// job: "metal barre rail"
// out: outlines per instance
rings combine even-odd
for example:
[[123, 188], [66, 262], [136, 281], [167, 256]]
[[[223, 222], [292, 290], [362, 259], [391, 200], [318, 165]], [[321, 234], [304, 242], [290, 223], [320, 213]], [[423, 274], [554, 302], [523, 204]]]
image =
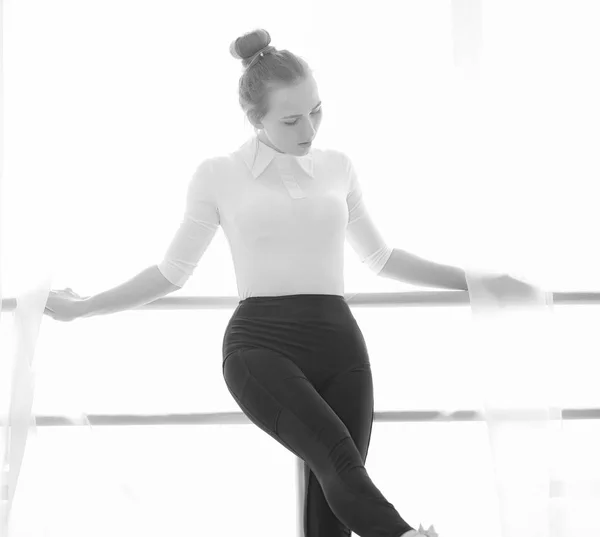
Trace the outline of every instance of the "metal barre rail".
[[[220, 425], [224, 424], [245, 425], [251, 424], [250, 420], [241, 412], [221, 412], [213, 413], [168, 414], [158, 415], [134, 415], [128, 414], [110, 415], [100, 414], [87, 416], [91, 426], [114, 426], [181, 425]], [[485, 421], [485, 417], [480, 412], [472, 410], [459, 410], [451, 412], [447, 412], [432, 410], [414, 410], [410, 411], [384, 411], [374, 412], [374, 422], [445, 422], [468, 421]], [[561, 412], [561, 419], [566, 420], [600, 419], [600, 408], [563, 408]], [[36, 426], [86, 426], [82, 424], [73, 424], [65, 416], [53, 416], [35, 415]], [[537, 412], [517, 409], [505, 415], [514, 421], [531, 420], [542, 415], [541, 411]], [[5, 421], [0, 421], [0, 424], [5, 425]]]
[[[345, 293], [345, 297], [349, 305], [358, 307], [371, 306], [385, 307], [410, 306], [423, 307], [438, 306], [466, 306], [470, 305], [468, 291], [461, 291], [422, 291], [400, 292], [370, 293]], [[144, 309], [163, 310], [198, 309], [231, 309], [239, 304], [239, 298], [232, 296], [197, 297], [185, 296], [172, 296], [161, 298], [147, 304], [131, 309], [136, 310]], [[555, 304], [567, 305], [600, 304], [600, 292], [553, 292], [553, 300]], [[17, 307], [17, 302], [15, 298], [2, 299], [2, 312], [14, 311]]]

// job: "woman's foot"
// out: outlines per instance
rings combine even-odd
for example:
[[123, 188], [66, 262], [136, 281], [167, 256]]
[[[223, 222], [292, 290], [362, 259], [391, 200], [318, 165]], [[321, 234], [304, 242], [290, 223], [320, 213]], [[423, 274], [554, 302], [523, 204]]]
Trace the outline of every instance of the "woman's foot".
[[399, 537], [439, 537], [432, 524], [428, 530], [424, 529], [420, 523], [419, 530], [410, 530]]

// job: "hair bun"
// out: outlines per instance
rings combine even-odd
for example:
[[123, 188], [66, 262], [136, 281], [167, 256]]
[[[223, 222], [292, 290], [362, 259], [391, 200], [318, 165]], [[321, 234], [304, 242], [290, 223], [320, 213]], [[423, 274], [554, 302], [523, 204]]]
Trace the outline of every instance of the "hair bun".
[[237, 59], [243, 60], [244, 66], [247, 66], [251, 61], [256, 53], [270, 44], [271, 40], [270, 34], [265, 29], [258, 29], [247, 33], [239, 37], [232, 42], [230, 46], [230, 52], [233, 57]]

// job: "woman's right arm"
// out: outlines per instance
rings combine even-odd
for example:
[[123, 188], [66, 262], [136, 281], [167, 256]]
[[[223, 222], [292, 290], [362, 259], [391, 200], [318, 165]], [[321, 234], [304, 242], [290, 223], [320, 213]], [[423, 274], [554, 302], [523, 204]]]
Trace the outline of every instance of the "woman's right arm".
[[127, 282], [115, 288], [82, 300], [80, 317], [108, 314], [135, 308], [153, 301], [180, 288], [191, 275], [199, 260], [212, 240], [220, 224], [220, 219], [213, 190], [211, 177], [216, 173], [213, 167], [214, 159], [206, 159], [196, 170], [188, 186], [184, 217], [165, 255], [165, 259], [161, 265], [173, 281], [179, 281], [181, 285], [172, 284], [163, 274], [155, 264]]
[[82, 313], [78, 317], [88, 317], [119, 312], [124, 310], [133, 309], [151, 302], [181, 288], [167, 280], [159, 270], [157, 265], [153, 265], [128, 281], [114, 288], [82, 300]]

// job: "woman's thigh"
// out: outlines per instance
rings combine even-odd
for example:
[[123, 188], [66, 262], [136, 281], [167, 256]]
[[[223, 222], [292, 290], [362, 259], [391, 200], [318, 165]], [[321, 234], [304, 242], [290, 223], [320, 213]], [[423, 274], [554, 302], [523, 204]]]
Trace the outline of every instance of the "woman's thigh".
[[[346, 439], [350, 439], [353, 435], [340, 417], [317, 391], [299, 367], [289, 359], [272, 350], [256, 348], [250, 348], [236, 351], [227, 357], [223, 363], [223, 373], [228, 389], [246, 416], [256, 425], [304, 461], [319, 475], [331, 473], [334, 450]], [[363, 456], [353, 443], [344, 443], [344, 464], [363, 465]], [[366, 453], [367, 435], [362, 432], [363, 453]], [[336, 394], [339, 385], [333, 381], [330, 389]], [[360, 418], [352, 422], [365, 426], [365, 420]]]

